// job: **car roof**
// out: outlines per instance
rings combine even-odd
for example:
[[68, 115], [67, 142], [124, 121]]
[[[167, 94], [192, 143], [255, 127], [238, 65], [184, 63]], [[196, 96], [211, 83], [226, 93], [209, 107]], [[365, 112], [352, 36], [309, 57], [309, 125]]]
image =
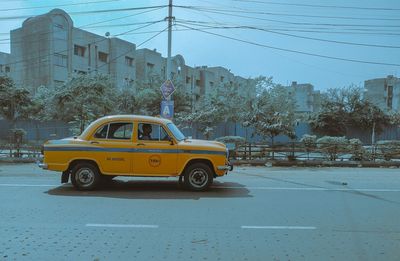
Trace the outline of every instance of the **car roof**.
[[147, 116], [141, 115], [109, 115], [111, 116], [106, 116], [98, 119], [91, 123], [84, 131], [80, 136], [81, 139], [88, 139], [92, 132], [99, 127], [104, 124], [108, 122], [117, 121], [140, 121], [153, 123], [164, 124], [171, 123], [171, 121], [170, 120], [158, 117]]

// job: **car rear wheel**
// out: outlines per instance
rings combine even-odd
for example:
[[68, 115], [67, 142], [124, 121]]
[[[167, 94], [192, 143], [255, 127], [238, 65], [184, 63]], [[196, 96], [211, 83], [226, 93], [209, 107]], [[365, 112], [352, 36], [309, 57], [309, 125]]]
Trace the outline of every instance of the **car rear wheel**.
[[97, 167], [92, 164], [88, 163], [78, 163], [72, 170], [72, 172], [71, 181], [75, 188], [79, 190], [92, 190], [96, 188], [100, 182], [101, 177]]
[[203, 191], [207, 190], [212, 183], [213, 179], [213, 176], [212, 171], [209, 166], [203, 163], [194, 163], [187, 168], [184, 175], [184, 181], [185, 187], [193, 191]]

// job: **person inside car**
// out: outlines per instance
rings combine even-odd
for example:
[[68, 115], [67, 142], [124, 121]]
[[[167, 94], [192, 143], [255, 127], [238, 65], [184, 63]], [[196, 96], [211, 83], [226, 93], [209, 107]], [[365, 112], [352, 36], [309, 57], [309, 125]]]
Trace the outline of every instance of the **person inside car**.
[[152, 128], [151, 124], [143, 124], [142, 127], [142, 132], [139, 138], [141, 140], [151, 140], [151, 136]]

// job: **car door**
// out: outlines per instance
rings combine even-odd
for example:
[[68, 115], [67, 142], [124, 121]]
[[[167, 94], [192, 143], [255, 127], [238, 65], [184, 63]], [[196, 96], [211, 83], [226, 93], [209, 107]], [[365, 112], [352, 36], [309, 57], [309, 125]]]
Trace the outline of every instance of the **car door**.
[[[158, 124], [143, 122], [139, 122], [136, 127], [137, 131], [137, 135], [134, 140], [135, 148], [135, 152], [133, 156], [133, 171], [134, 175], [143, 176], [173, 176], [177, 174], [177, 146], [176, 142], [171, 142], [171, 137], [162, 125]], [[150, 125], [151, 133], [147, 133]]]
[[100, 165], [101, 169], [104, 173], [120, 175], [132, 175], [132, 154], [134, 147], [132, 142], [133, 132], [133, 122], [110, 122], [98, 128], [90, 142], [95, 148], [93, 153], [97, 155], [97, 160]]

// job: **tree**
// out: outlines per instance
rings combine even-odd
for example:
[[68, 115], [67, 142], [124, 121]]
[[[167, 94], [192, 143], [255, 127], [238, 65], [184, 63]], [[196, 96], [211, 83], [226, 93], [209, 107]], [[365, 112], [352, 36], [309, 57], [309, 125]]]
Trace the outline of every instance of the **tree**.
[[29, 109], [32, 103], [29, 93], [26, 89], [16, 87], [12, 79], [8, 77], [0, 77], [0, 114], [6, 119], [12, 123], [13, 128], [15, 128], [17, 118], [18, 119], [27, 119], [30, 115], [30, 111]]
[[[160, 87], [164, 82], [159, 75], [153, 74], [148, 77], [152, 80], [149, 82], [138, 82], [136, 86], [136, 92], [135, 96], [136, 100], [134, 112], [140, 114], [149, 115], [153, 116], [160, 115], [160, 104], [163, 99]], [[173, 94], [174, 106], [174, 113], [190, 112], [190, 96], [184, 91], [181, 83], [174, 80], [173, 81], [176, 90]]]
[[51, 113], [50, 117], [64, 121], [72, 124], [73, 130], [76, 134], [82, 132], [88, 123], [100, 117], [116, 112], [115, 106], [117, 103], [116, 87], [112, 83], [109, 76], [99, 74], [97, 75], [81, 75], [66, 82], [64, 85], [55, 87], [51, 101], [54, 109]]
[[383, 111], [363, 97], [361, 88], [353, 85], [343, 88], [329, 89], [327, 93], [324, 95], [322, 107], [323, 109], [311, 117], [309, 122], [313, 130], [319, 134], [333, 136], [346, 136], [349, 127], [356, 127], [362, 130], [371, 130], [372, 139], [372, 143], [375, 143], [375, 134], [381, 132], [384, 126], [388, 125], [390, 122], [390, 117], [386, 116]]
[[286, 88], [280, 85], [273, 85], [272, 87], [263, 90], [252, 104], [250, 112], [246, 116], [247, 120], [244, 122], [244, 126], [249, 126], [254, 127], [256, 133], [264, 137], [270, 138], [272, 146], [274, 143], [274, 138], [280, 134], [286, 135], [290, 138], [295, 138], [294, 127], [295, 122], [294, 113], [294, 103], [292, 98]]

